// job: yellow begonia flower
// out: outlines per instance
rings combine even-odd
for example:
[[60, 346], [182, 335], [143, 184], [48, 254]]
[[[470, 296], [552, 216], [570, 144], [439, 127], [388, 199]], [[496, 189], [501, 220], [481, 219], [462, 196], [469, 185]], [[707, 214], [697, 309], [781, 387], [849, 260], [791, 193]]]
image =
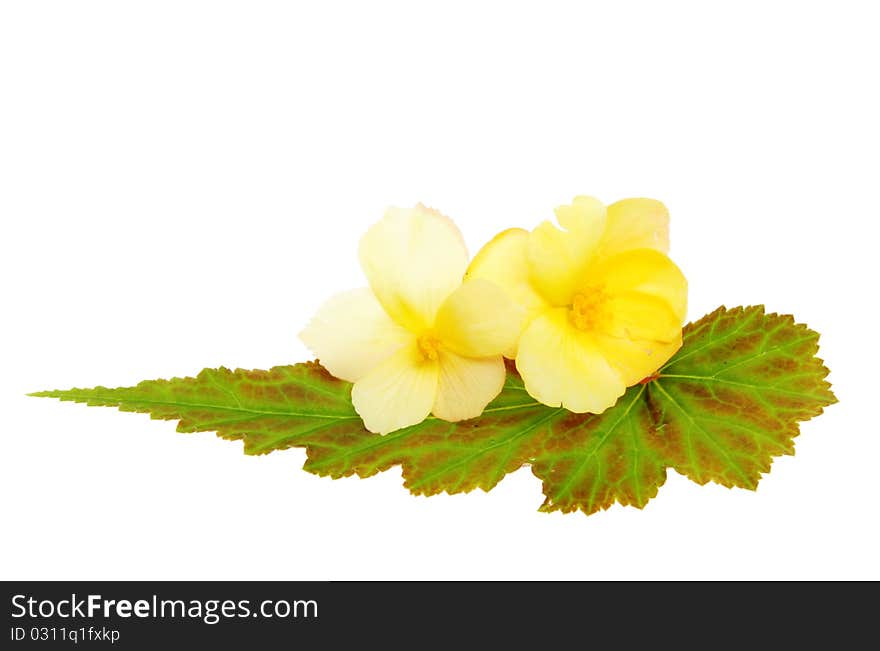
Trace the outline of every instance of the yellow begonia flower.
[[485, 280], [462, 281], [469, 260], [462, 236], [450, 219], [420, 204], [413, 209], [392, 208], [361, 239], [359, 251], [360, 263], [371, 287], [338, 294], [326, 302], [300, 336], [332, 375], [353, 383], [352, 403], [370, 431], [383, 434], [421, 422], [430, 414], [449, 422], [478, 417], [488, 403], [501, 392], [506, 375], [502, 353], [514, 346], [522, 328], [523, 310], [508, 298], [504, 290]]
[[505, 288], [509, 296], [527, 310], [526, 325], [517, 347], [505, 353], [514, 358], [528, 392], [542, 403], [579, 412], [600, 413], [615, 403], [628, 387], [653, 374], [681, 345], [687, 298], [687, 282], [678, 267], [668, 258], [668, 213], [663, 203], [648, 199], [627, 199], [607, 206], [592, 197], [578, 196], [571, 205], [558, 207], [555, 212], [562, 230], [547, 220], [531, 232], [514, 228], [500, 233], [479, 252], [468, 269], [466, 279], [488, 279]]

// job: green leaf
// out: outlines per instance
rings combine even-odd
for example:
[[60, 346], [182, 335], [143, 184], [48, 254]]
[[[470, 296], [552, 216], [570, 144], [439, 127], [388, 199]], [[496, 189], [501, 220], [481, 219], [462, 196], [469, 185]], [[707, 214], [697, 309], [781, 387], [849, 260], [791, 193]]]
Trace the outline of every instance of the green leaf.
[[51, 397], [99, 406], [114, 406], [123, 411], [148, 412], [153, 419], [180, 420], [177, 430], [181, 432], [216, 431], [219, 436], [228, 439], [243, 439], [246, 454], [259, 454], [301, 445], [307, 442], [327, 440], [329, 445], [335, 441], [349, 441], [353, 432], [362, 431], [361, 422], [350, 403], [350, 386], [336, 380], [319, 365], [311, 362], [261, 371], [229, 370], [225, 368], [202, 370], [197, 377], [144, 381], [133, 387], [109, 389], [101, 386], [91, 389], [73, 389], [66, 391], [49, 391], [31, 394], [40, 397]]
[[179, 432], [215, 431], [225, 439], [243, 439], [246, 454], [259, 454], [292, 447], [305, 447], [307, 451], [306, 471], [337, 478], [356, 474], [364, 478], [401, 463], [406, 485], [413, 493], [429, 495], [445, 491], [452, 493], [494, 487], [506, 473], [520, 468], [536, 452], [550, 422], [568, 413], [536, 403], [525, 391], [518, 376], [510, 376], [501, 395], [490, 404], [479, 419], [454, 424], [431, 417], [421, 424], [382, 436], [366, 431], [350, 400], [351, 384], [334, 378], [318, 364], [311, 362], [259, 371], [204, 369], [197, 377], [146, 381], [129, 388], [108, 389], [104, 387], [41, 392], [33, 395], [102, 406], [115, 406], [124, 411], [149, 412], [153, 418], [181, 420], [177, 428]]
[[658, 493], [669, 465], [701, 483], [712, 480], [729, 485], [753, 487], [774, 454], [790, 453], [798, 421], [810, 417], [835, 400], [823, 378], [828, 371], [814, 357], [817, 335], [789, 318], [763, 314], [762, 308], [721, 309], [685, 329], [683, 349], [650, 381], [631, 387], [615, 406], [600, 415], [578, 414], [536, 403], [526, 392], [512, 365], [504, 389], [478, 419], [451, 424], [431, 417], [421, 424], [382, 436], [366, 431], [350, 402], [350, 384], [332, 377], [319, 364], [311, 362], [261, 371], [206, 369], [193, 378], [145, 381], [131, 388], [99, 388], [40, 392], [33, 395], [149, 413], [153, 418], [179, 420], [178, 432], [216, 431], [222, 438], [243, 440], [246, 454], [261, 454], [294, 446], [307, 449], [306, 471], [335, 478], [356, 474], [364, 478], [401, 464], [406, 487], [416, 494], [454, 493], [493, 488], [506, 474], [529, 464], [542, 482], [546, 499], [541, 509], [592, 513], [618, 503], [642, 507]]
[[545, 439], [542, 453], [532, 462], [532, 472], [543, 481], [544, 502], [540, 510], [571, 512], [579, 509], [588, 514], [610, 507], [616, 502], [641, 508], [655, 496], [666, 478], [666, 467], [661, 457], [652, 447], [648, 438], [654, 427], [645, 397], [645, 385], [636, 385], [628, 390], [615, 406], [599, 415], [581, 415], [570, 413], [558, 423], [553, 434]]
[[789, 315], [765, 314], [762, 306], [745, 308], [719, 309], [686, 327], [682, 349], [660, 370], [657, 378], [647, 385], [647, 398], [656, 426], [651, 441], [670, 466], [701, 485], [711, 480], [724, 485], [755, 489], [762, 473], [769, 472], [772, 457], [795, 452], [793, 438], [799, 434], [799, 422], [820, 414], [824, 407], [837, 401], [825, 379], [828, 370], [816, 356], [819, 334], [798, 323]]

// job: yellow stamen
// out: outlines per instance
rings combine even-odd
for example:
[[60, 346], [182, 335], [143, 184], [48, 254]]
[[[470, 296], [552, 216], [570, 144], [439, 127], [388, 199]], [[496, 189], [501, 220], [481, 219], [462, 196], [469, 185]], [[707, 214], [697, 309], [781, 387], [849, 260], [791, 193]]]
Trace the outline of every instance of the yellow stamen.
[[602, 317], [605, 303], [607, 299], [607, 295], [602, 286], [593, 286], [587, 288], [574, 296], [570, 314], [571, 322], [579, 329], [585, 331], [594, 330]]
[[438, 351], [440, 344], [439, 338], [431, 334], [423, 334], [417, 338], [417, 345], [423, 361], [433, 361], [438, 359]]

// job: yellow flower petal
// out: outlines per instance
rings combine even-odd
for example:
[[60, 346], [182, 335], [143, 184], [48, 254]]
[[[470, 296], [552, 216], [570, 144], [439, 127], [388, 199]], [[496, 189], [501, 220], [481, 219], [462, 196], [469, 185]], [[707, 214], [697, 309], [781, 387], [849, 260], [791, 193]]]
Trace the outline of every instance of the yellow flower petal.
[[559, 306], [570, 304], [577, 289], [583, 281], [584, 274], [596, 251], [605, 228], [605, 208], [601, 202], [590, 197], [576, 197], [573, 204], [556, 208], [557, 220], [565, 230], [561, 230], [546, 220], [532, 232], [529, 238], [527, 252], [531, 282], [549, 303]]
[[666, 342], [645, 340], [630, 340], [597, 333], [593, 335], [599, 350], [613, 368], [619, 372], [625, 385], [631, 386], [652, 375], [681, 347], [682, 341], [680, 330], [678, 337], [671, 341]]
[[448, 350], [441, 349], [439, 354], [440, 370], [439, 388], [432, 412], [436, 417], [449, 421], [457, 421], [478, 417], [487, 405], [501, 392], [506, 376], [506, 370], [501, 356], [482, 358], [471, 358], [462, 356]]
[[506, 292], [492, 282], [481, 279], [467, 280], [445, 300], [438, 311], [434, 331], [437, 337], [451, 350], [467, 357], [482, 357], [499, 355], [514, 348], [522, 330], [524, 309], [512, 302]]
[[681, 320], [666, 301], [646, 293], [630, 291], [613, 294], [604, 306], [603, 317], [597, 325], [596, 330], [614, 337], [635, 340], [671, 341], [681, 336], [682, 325]]
[[619, 254], [600, 262], [592, 267], [589, 272], [592, 281], [603, 286], [604, 290], [610, 294], [615, 294], [627, 291], [635, 291], [654, 296], [667, 302], [682, 324], [686, 316], [687, 306], [687, 282], [681, 271], [666, 255], [655, 250], [645, 249], [636, 249]]
[[[468, 268], [465, 279], [483, 279], [488, 280], [503, 288], [514, 302], [525, 309], [524, 324], [529, 322], [532, 318], [547, 308], [548, 304], [532, 285], [529, 276], [529, 267], [527, 259], [527, 251], [530, 234], [525, 229], [514, 228], [502, 232], [497, 235], [479, 251]], [[505, 356], [513, 359], [516, 355], [516, 344], [504, 352]]]
[[606, 228], [599, 247], [602, 256], [610, 256], [630, 250], [647, 248], [666, 253], [669, 248], [669, 214], [664, 204], [652, 199], [634, 198], [621, 200], [608, 206]]
[[605, 357], [621, 375], [625, 383], [629, 386], [651, 375], [681, 347], [681, 327], [685, 318], [687, 303], [687, 282], [679, 269], [665, 254], [649, 249], [635, 249], [612, 257], [594, 266], [591, 271], [609, 297], [603, 308], [603, 318], [599, 319], [594, 339]]
[[570, 322], [567, 308], [555, 308], [537, 317], [528, 326], [521, 337], [516, 364], [527, 390], [536, 400], [553, 407], [561, 406], [578, 413], [600, 413], [614, 404], [627, 388], [620, 375], [606, 360], [591, 335], [576, 329]]
[[332, 297], [323, 304], [306, 328], [299, 335], [301, 339], [312, 351], [332, 375], [350, 382], [358, 380], [413, 339], [414, 335], [395, 323], [387, 314], [370, 289], [364, 288], [341, 293]]
[[460, 233], [452, 221], [438, 212], [420, 204], [412, 209], [391, 208], [385, 214], [384, 218], [368, 230], [361, 240], [359, 254], [362, 267], [375, 294], [390, 316], [400, 324], [416, 332], [432, 326], [439, 306], [460, 284], [467, 265], [467, 251]]
[[352, 391], [352, 402], [357, 413], [361, 416], [367, 429], [380, 434], [384, 434], [422, 422], [429, 415], [436, 400], [439, 376], [439, 362], [435, 359], [426, 359], [414, 342], [400, 350], [375, 368], [368, 374], [353, 384]]

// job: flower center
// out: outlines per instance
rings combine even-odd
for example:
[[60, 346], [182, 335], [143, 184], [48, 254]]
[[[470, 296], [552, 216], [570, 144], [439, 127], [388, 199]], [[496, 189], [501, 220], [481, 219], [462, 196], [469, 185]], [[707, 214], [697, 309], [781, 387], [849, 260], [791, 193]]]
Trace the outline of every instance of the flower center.
[[608, 296], [602, 286], [590, 286], [574, 296], [570, 314], [571, 320], [575, 327], [584, 331], [595, 330], [602, 316]]
[[435, 336], [429, 333], [420, 335], [417, 339], [417, 345], [423, 361], [433, 361], [438, 359], [438, 352], [440, 344], [440, 340]]

